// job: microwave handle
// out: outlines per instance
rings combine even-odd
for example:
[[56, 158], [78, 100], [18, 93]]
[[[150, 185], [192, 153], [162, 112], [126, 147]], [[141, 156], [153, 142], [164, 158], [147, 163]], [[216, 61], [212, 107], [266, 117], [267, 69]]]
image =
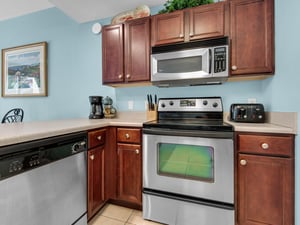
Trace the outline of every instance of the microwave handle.
[[209, 74], [213, 73], [212, 72], [212, 50], [213, 49], [209, 48]]

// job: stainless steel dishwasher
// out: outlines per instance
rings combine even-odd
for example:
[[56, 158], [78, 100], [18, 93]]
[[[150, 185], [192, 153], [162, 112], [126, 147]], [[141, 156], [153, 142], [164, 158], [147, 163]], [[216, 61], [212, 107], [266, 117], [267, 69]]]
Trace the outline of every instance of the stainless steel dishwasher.
[[53, 137], [45, 139], [7, 146], [0, 148], [0, 225], [6, 225], [86, 225], [87, 223], [87, 164], [87, 134], [83, 132]]

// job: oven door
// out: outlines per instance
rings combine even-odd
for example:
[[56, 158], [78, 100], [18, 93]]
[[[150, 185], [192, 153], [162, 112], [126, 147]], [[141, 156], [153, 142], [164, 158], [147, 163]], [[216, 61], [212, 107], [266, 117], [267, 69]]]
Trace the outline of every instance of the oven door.
[[195, 131], [198, 137], [192, 136], [179, 136], [183, 132], [177, 131], [167, 131], [162, 134], [158, 134], [144, 132], [143, 137], [143, 187], [144, 189], [164, 192], [197, 198], [233, 204], [234, 202], [234, 156], [232, 132], [224, 132], [224, 136], [221, 132], [206, 132], [201, 136], [201, 131]]

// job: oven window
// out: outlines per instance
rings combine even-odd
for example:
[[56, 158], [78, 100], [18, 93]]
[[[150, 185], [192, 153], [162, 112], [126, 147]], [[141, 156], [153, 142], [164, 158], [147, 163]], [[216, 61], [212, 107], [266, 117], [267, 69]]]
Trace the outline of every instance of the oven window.
[[209, 146], [201, 146], [181, 144], [159, 143], [158, 146], [158, 174], [162, 175], [179, 177], [189, 179], [193, 179], [210, 182], [214, 182], [214, 149]]

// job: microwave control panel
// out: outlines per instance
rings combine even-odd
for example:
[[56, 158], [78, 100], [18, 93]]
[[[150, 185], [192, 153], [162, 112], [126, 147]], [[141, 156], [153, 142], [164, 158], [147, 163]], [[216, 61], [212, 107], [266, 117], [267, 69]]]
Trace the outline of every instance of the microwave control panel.
[[227, 70], [226, 65], [227, 65], [226, 60], [226, 47], [224, 46], [220, 47], [215, 47], [214, 50], [214, 73], [218, 73], [223, 72]]

